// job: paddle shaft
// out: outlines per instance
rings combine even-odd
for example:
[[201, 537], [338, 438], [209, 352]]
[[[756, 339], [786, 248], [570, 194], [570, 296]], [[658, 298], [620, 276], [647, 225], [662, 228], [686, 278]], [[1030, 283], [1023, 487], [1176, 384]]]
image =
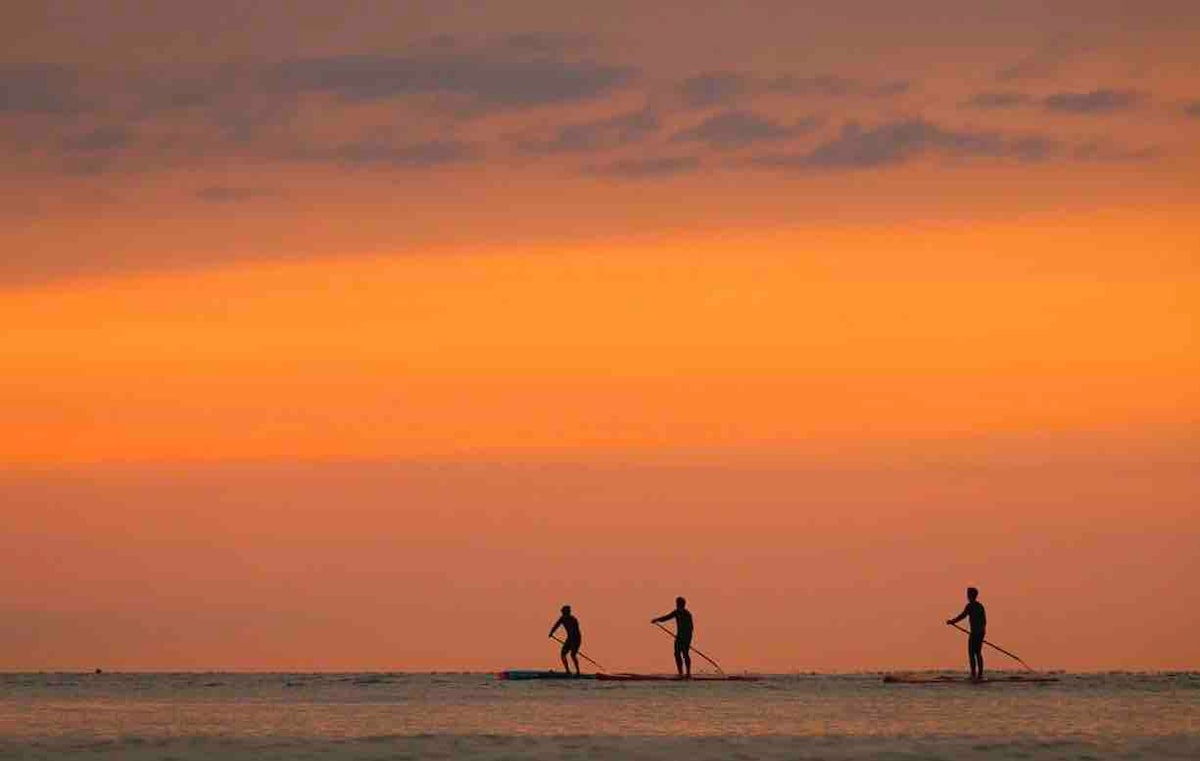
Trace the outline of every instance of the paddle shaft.
[[[983, 643], [1014, 659], [1030, 671], [1034, 671], [1034, 669], [1027, 664], [1018, 656], [1013, 653], [998, 646], [985, 639]], [[955, 623], [950, 625], [964, 633], [970, 635], [970, 632], [962, 627]]]
[[[579, 651], [578, 655], [602, 671], [605, 671], [604, 667], [589, 657], [581, 651]], [[550, 636], [561, 645], [566, 643], [565, 641], [554, 635]]]
[[[717, 662], [693, 646], [689, 646], [691, 650], [714, 666], [720, 674], [724, 675], [725, 672]], [[652, 622], [656, 626], [667, 634], [674, 638], [676, 634], [658, 622]]]

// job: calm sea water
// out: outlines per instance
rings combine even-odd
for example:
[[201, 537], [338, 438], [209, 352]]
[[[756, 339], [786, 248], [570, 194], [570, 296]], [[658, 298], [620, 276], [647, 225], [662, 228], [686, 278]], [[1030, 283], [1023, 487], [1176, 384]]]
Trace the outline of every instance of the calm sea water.
[[586, 681], [502, 682], [489, 675], [392, 674], [0, 674], [0, 757], [11, 758], [282, 758], [643, 758], [647, 759], [756, 758], [1200, 758], [1200, 673], [1062, 675], [1059, 683], [1034, 685], [886, 685], [878, 675], [778, 676], [752, 683], [613, 683]]

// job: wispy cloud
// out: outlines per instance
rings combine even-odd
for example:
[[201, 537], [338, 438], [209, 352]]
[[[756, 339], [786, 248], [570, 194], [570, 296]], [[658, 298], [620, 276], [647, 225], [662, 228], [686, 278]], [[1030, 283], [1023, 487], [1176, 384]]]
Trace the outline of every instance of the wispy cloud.
[[135, 141], [136, 133], [130, 128], [120, 125], [106, 125], [89, 130], [81, 134], [65, 138], [61, 143], [61, 147], [65, 152], [76, 153], [102, 153], [123, 150], [130, 147]]
[[802, 96], [844, 97], [849, 96], [884, 97], [898, 95], [908, 91], [912, 84], [907, 80], [891, 80], [874, 83], [836, 75], [825, 74], [807, 77], [787, 75], [771, 80], [767, 85], [766, 89], [771, 92]]
[[1003, 67], [996, 72], [995, 79], [1001, 82], [1009, 82], [1042, 79], [1053, 77], [1065, 63], [1084, 50], [1069, 34], [1059, 34], [1053, 36], [1040, 46], [1012, 64]]
[[732, 110], [717, 114], [692, 127], [677, 132], [671, 138], [673, 142], [700, 142], [717, 149], [733, 149], [760, 142], [784, 139], [810, 132], [818, 127], [821, 121], [815, 117], [809, 117], [790, 123], [778, 122], [750, 111]]
[[1133, 90], [1098, 89], [1086, 92], [1061, 92], [1044, 97], [1043, 104], [1048, 111], [1076, 114], [1104, 114], [1131, 110], [1137, 107], [1144, 97], [1140, 92]]
[[549, 137], [530, 136], [517, 138], [517, 151], [527, 155], [538, 155], [588, 152], [607, 149], [638, 142], [655, 133], [660, 127], [659, 118], [651, 109], [645, 108], [597, 120], [571, 123], [557, 127]]
[[205, 187], [196, 191], [195, 197], [200, 200], [209, 203], [221, 204], [226, 203], [234, 203], [273, 196], [276, 194], [266, 189], [251, 187], [218, 185]]
[[1022, 93], [1009, 91], [988, 91], [977, 93], [961, 103], [962, 107], [991, 110], [1011, 108], [1027, 104], [1033, 101], [1031, 96]]
[[1007, 158], [1022, 161], [1039, 161], [1048, 158], [1055, 149], [1055, 142], [1045, 136], [1035, 135], [1010, 136], [997, 132], [946, 129], [922, 119], [889, 122], [867, 130], [856, 123], [846, 124], [837, 136], [803, 153], [770, 155], [757, 158], [754, 163], [766, 167], [817, 170], [849, 170], [874, 168], [901, 164], [928, 153], [967, 157]]
[[86, 104], [79, 92], [79, 75], [73, 68], [63, 65], [43, 63], [25, 64], [0, 64], [0, 114], [45, 114], [62, 115], [76, 113], [85, 109]]
[[698, 74], [683, 81], [677, 88], [681, 100], [687, 107], [699, 108], [732, 104], [738, 97], [750, 91], [751, 79], [742, 73], [731, 71], [715, 71]]
[[694, 171], [700, 167], [700, 158], [693, 156], [670, 156], [641, 159], [623, 159], [589, 168], [591, 173], [625, 179], [645, 179], [665, 177]]
[[261, 187], [247, 187], [236, 185], [211, 185], [196, 191], [196, 197], [206, 203], [222, 204], [233, 203], [239, 203], [243, 200], [252, 200], [258, 198], [269, 198], [277, 194]]
[[587, 61], [576, 61], [540, 55], [526, 57], [498, 52], [446, 53], [434, 52], [406, 55], [346, 55], [285, 61], [270, 68], [263, 76], [264, 85], [274, 92], [300, 94], [311, 92], [330, 94], [348, 102], [397, 98], [419, 94], [443, 94], [458, 95], [478, 105], [514, 108], [569, 102], [594, 98], [630, 82], [638, 72], [634, 68]]
[[368, 138], [359, 141], [341, 144], [328, 152], [318, 152], [317, 158], [330, 158], [350, 166], [382, 166], [394, 168], [424, 168], [462, 163], [478, 159], [482, 155], [479, 147], [473, 144], [455, 140], [437, 140], [409, 143], [397, 143], [384, 139]]
[[1075, 160], [1085, 162], [1141, 162], [1153, 160], [1162, 156], [1161, 150], [1156, 147], [1128, 148], [1106, 140], [1091, 140], [1075, 146], [1069, 151], [1069, 157]]
[[677, 92], [684, 105], [692, 108], [733, 107], [746, 98], [763, 94], [802, 97], [848, 97], [883, 98], [903, 94], [912, 88], [908, 80], [896, 79], [873, 82], [831, 74], [804, 76], [789, 74], [772, 77], [737, 71], [726, 70], [706, 72], [687, 78], [678, 85]]

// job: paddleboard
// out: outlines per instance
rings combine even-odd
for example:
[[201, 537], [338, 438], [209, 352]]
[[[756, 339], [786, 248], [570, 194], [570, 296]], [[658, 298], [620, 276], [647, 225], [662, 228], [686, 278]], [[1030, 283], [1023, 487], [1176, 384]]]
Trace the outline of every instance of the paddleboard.
[[608, 681], [667, 681], [671, 682], [684, 681], [757, 681], [763, 677], [755, 675], [695, 675], [689, 678], [683, 678], [676, 675], [666, 674], [606, 673], [590, 673], [577, 676], [554, 670], [511, 669], [496, 673], [500, 680], [556, 680], [589, 679]]
[[531, 670], [513, 669], [498, 672], [497, 677], [502, 680], [522, 680], [555, 679], [561, 680], [572, 679], [597, 679], [597, 674], [583, 674], [579, 675], [551, 670]]
[[715, 681], [758, 681], [762, 677], [755, 675], [715, 675], [709, 674], [684, 677], [668, 674], [651, 674], [617, 673], [613, 674], [599, 673], [595, 675], [596, 680], [611, 681], [704, 681], [708, 682]]
[[919, 684], [923, 685], [954, 684], [986, 684], [999, 683], [1010, 684], [1059, 682], [1058, 677], [1038, 674], [1015, 674], [988, 676], [979, 681], [972, 681], [969, 676], [958, 675], [910, 673], [897, 673], [883, 675], [883, 682], [891, 684]]

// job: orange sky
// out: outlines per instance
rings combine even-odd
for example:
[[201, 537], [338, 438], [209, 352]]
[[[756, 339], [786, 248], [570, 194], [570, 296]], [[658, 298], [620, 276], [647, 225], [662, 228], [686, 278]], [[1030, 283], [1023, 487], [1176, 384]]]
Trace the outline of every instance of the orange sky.
[[[1027, 2], [945, 23], [946, 2], [922, 0], [902, 19], [867, 1], [844, 11], [766, 1], [743, 13], [569, 14], [532, 0], [460, 11], [359, 9], [331, 30], [314, 2], [272, 27], [272, 6], [196, 20], [168, 2], [158, 14], [99, 19], [84, 5], [53, 19], [25, 9], [0, 50], [0, 152], [11, 169], [0, 180], [0, 325], [0, 520], [0, 613], [23, 624], [0, 632], [0, 669], [480, 669], [554, 665], [543, 634], [563, 601], [575, 604], [591, 655], [618, 668], [670, 669], [664, 638], [643, 623], [685, 593], [696, 608], [699, 644], [731, 667], [773, 671], [957, 666], [963, 644], [939, 622], [959, 608], [965, 584], [980, 585], [995, 639], [1041, 667], [1196, 668], [1200, 386], [1199, 61], [1190, 16], [1165, 24], [1167, 8], [1091, 2], [1086, 20], [1070, 25]], [[138, 62], [137, 49], [174, 61], [152, 69]]]

